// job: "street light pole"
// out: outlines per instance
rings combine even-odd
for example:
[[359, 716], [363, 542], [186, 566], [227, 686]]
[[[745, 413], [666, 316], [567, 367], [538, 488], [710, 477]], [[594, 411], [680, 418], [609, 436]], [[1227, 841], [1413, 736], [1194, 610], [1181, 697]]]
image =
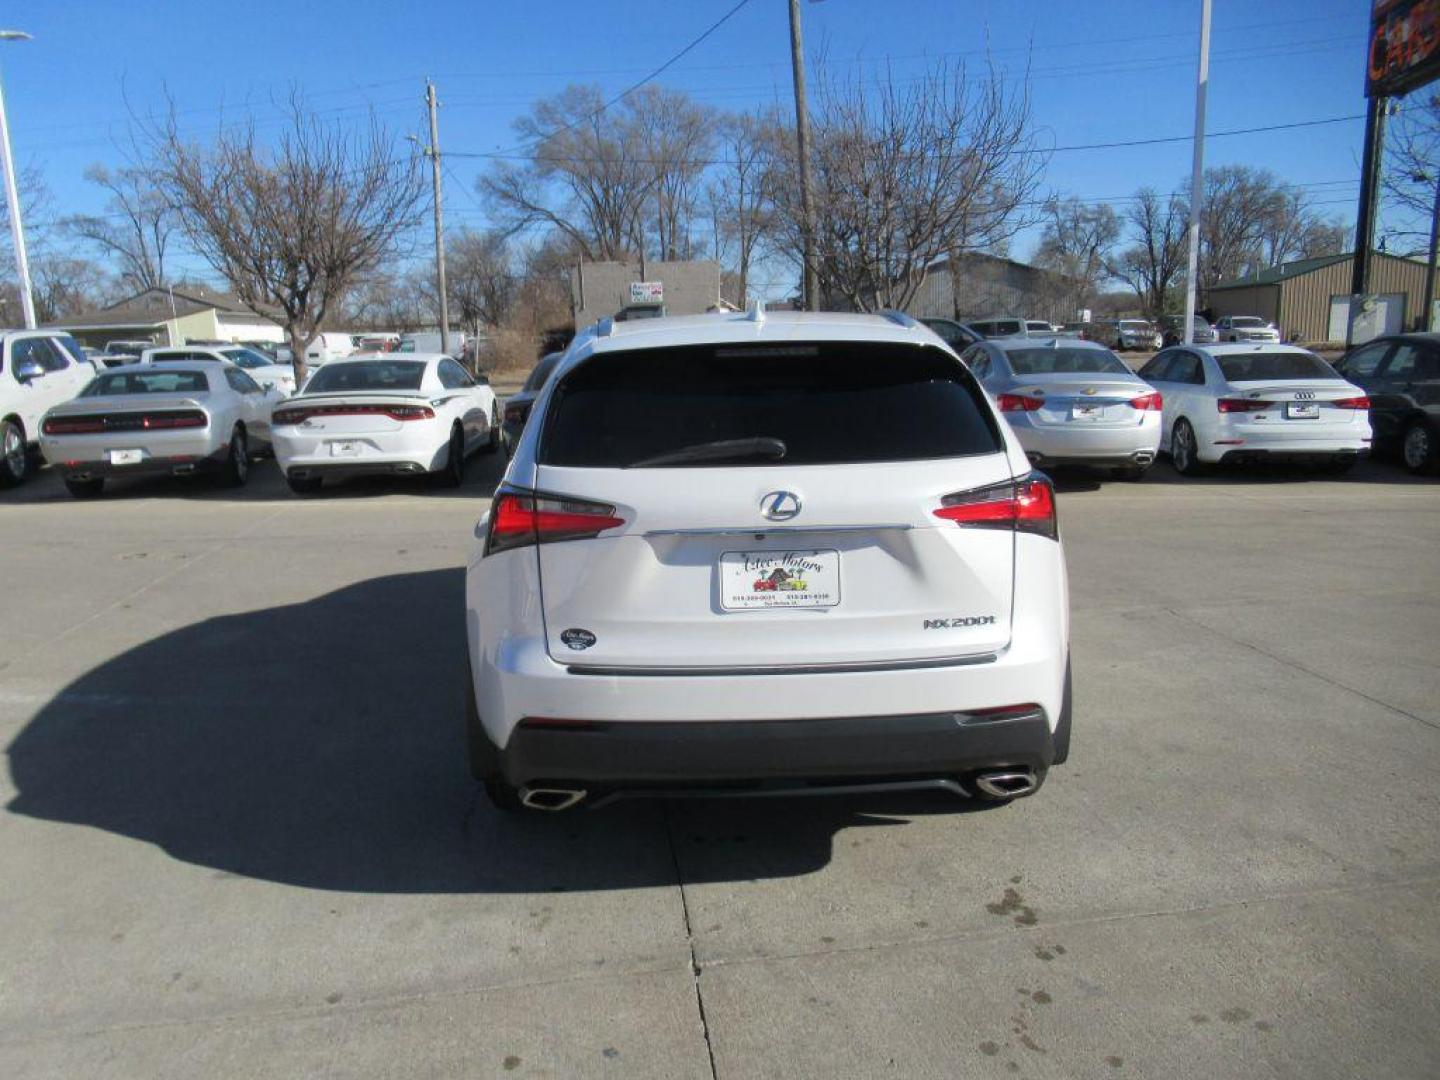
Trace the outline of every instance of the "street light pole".
[[806, 311], [819, 311], [818, 285], [814, 246], [814, 215], [809, 147], [809, 127], [799, 0], [789, 0], [790, 31], [796, 115], [797, 142], [800, 176], [802, 216], [803, 302]]
[[[3, 159], [3, 166], [8, 214], [26, 328], [33, 329], [37, 324], [20, 206], [3, 92], [0, 87], [0, 155]], [[30, 35], [22, 31], [0, 30], [0, 41], [30, 41]]]
[[1418, 182], [1434, 181], [1436, 189], [1432, 217], [1429, 253], [1426, 268], [1425, 287], [1420, 330], [1430, 331], [1434, 329], [1432, 325], [1432, 313], [1434, 301], [1437, 257], [1440, 257], [1440, 173], [1433, 177], [1422, 173], [1413, 178]]
[[1211, 17], [1211, 0], [1202, 0], [1201, 29], [1197, 78], [1194, 139], [1190, 205], [1188, 266], [1186, 286], [1186, 298], [1182, 340], [1186, 344], [1193, 344], [1198, 280], [1200, 216], [1202, 210], [1206, 103], [1208, 88], [1208, 72]]

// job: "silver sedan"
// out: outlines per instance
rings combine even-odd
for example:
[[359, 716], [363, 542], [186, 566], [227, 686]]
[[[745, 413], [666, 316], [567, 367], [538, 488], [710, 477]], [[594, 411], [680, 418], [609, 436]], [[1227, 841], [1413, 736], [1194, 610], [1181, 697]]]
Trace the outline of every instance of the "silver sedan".
[[1137, 376], [1112, 351], [1097, 343], [1067, 338], [986, 340], [969, 348], [963, 358], [1011, 426], [1032, 462], [1040, 466], [1080, 464], [1111, 467], [1121, 479], [1141, 479], [1157, 454], [1161, 435], [1162, 396]]
[[74, 400], [48, 410], [41, 425], [41, 447], [48, 464], [60, 470], [72, 495], [86, 498], [100, 494], [108, 479], [133, 475], [213, 472], [224, 486], [241, 486], [247, 481], [251, 456], [270, 445], [270, 417], [280, 391], [262, 388], [241, 369], [228, 363], [209, 362], [192, 364], [135, 364], [109, 369], [97, 376]]

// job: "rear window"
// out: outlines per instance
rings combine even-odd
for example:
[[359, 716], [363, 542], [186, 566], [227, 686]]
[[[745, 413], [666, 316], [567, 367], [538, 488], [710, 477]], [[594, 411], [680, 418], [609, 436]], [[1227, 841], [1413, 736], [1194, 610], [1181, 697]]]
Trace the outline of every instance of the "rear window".
[[1279, 379], [1312, 380], [1340, 378], [1334, 369], [1320, 357], [1304, 352], [1258, 352], [1215, 357], [1226, 381], [1237, 382]]
[[1084, 373], [1129, 374], [1130, 369], [1109, 350], [1100, 348], [1088, 349], [1065, 347], [1054, 348], [1040, 347], [1025, 349], [1004, 350], [1015, 375], [1034, 375]]
[[414, 391], [420, 388], [426, 364], [422, 361], [402, 361], [368, 360], [361, 362], [330, 363], [318, 369], [308, 382], [304, 394], [327, 392], [356, 391]]
[[1231, 320], [1231, 326], [1244, 328], [1257, 327], [1263, 327], [1266, 325], [1263, 320], [1258, 317], [1233, 317]]
[[208, 383], [205, 373], [197, 371], [168, 370], [132, 371], [101, 374], [91, 381], [78, 396], [87, 397], [137, 394], [198, 393], [208, 392]]
[[[995, 453], [1003, 445], [993, 419], [980, 400], [982, 392], [962, 364], [940, 349], [891, 344], [804, 343], [784, 346], [712, 346], [640, 350], [597, 355], [574, 370], [557, 386], [542, 436], [539, 457], [541, 464], [606, 468], [661, 465], [708, 467], [832, 464], [929, 459]], [[705, 456], [717, 444], [735, 444], [735, 455]], [[688, 455], [688, 460], [655, 461]]]
[[563, 354], [550, 354], [541, 359], [526, 380], [522, 388], [522, 392], [536, 392], [541, 389]]

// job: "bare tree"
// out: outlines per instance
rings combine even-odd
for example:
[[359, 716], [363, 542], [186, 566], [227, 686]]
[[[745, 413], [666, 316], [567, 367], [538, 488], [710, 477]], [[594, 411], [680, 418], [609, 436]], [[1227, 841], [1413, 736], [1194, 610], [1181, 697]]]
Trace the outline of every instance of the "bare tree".
[[498, 325], [505, 319], [515, 295], [517, 279], [509, 246], [503, 234], [494, 231], [481, 233], [466, 229], [447, 240], [447, 282], [453, 307], [464, 326], [477, 337], [485, 327]]
[[262, 146], [253, 123], [220, 128], [211, 144], [202, 147], [181, 136], [173, 107], [166, 120], [150, 129], [151, 178], [178, 213], [188, 241], [252, 310], [282, 322], [292, 351], [297, 379], [303, 381], [305, 351], [357, 281], [394, 253], [404, 233], [418, 222], [423, 188], [415, 156], [397, 153], [395, 141], [375, 119], [357, 133], [322, 121], [296, 97], [291, 98], [286, 125], [273, 146]]
[[648, 159], [644, 133], [627, 109], [607, 110], [601, 89], [591, 86], [570, 86], [557, 96], [535, 103], [528, 115], [514, 122], [516, 134], [531, 145], [527, 160], [518, 164], [503, 161], [477, 183], [510, 234], [540, 222], [564, 233], [587, 260], [620, 260], [643, 249], [643, 215], [655, 183], [655, 172]]
[[165, 260], [172, 235], [180, 226], [177, 213], [143, 170], [126, 167], [112, 171], [97, 163], [86, 170], [85, 178], [109, 192], [105, 215], [74, 215], [61, 222], [67, 233], [90, 244], [115, 262], [121, 277], [139, 291], [166, 285]]
[[1427, 256], [1437, 186], [1440, 182], [1440, 94], [1413, 103], [1407, 99], [1405, 108], [1388, 128], [1383, 187], [1389, 203], [1384, 235], [1387, 247], [1393, 250]]
[[1134, 242], [1118, 254], [1107, 266], [1111, 275], [1130, 286], [1148, 316], [1155, 318], [1165, 313], [1172, 288], [1183, 273], [1186, 255], [1185, 242], [1188, 223], [1188, 211], [1183, 201], [1174, 196], [1163, 197], [1150, 188], [1142, 188], [1124, 216]]
[[715, 235], [714, 246], [717, 259], [730, 258], [736, 274], [735, 293], [740, 307], [747, 303], [750, 268], [775, 231], [777, 221], [774, 189], [781, 176], [775, 166], [776, 148], [782, 141], [778, 120], [773, 112], [727, 116], [719, 126], [719, 143], [723, 159], [717, 164], [707, 195]]
[[1074, 198], [1062, 200], [1052, 196], [1044, 206], [1045, 220], [1035, 262], [1055, 275], [1058, 291], [1065, 309], [1073, 319], [1080, 309], [1089, 307], [1103, 279], [1109, 276], [1107, 265], [1112, 249], [1120, 237], [1120, 218], [1109, 204], [1087, 205]]
[[427, 282], [419, 282], [414, 277], [379, 271], [368, 274], [350, 289], [339, 309], [345, 324], [359, 328], [403, 333], [416, 330], [433, 319], [435, 300], [432, 269]]
[[[28, 234], [35, 231], [38, 222], [44, 219], [53, 202], [53, 195], [40, 166], [30, 164], [16, 170], [16, 185], [21, 207], [21, 217]], [[8, 202], [0, 198], [0, 242], [8, 252], [10, 246]]]
[[[968, 78], [964, 66], [941, 65], [908, 86], [889, 75], [875, 88], [853, 80], [820, 82], [812, 118], [817, 270], [822, 294], [857, 309], [905, 308], [921, 288], [932, 264], [945, 255], [1000, 246], [1029, 222], [1024, 210], [1035, 188], [1044, 160], [1032, 142], [1028, 88], [1012, 93], [995, 70], [979, 80]], [[784, 247], [797, 262], [802, 249], [798, 185], [787, 181], [778, 187]], [[782, 162], [793, 176], [793, 154]]]
[[628, 97], [625, 102], [631, 121], [640, 133], [646, 162], [652, 174], [651, 197], [654, 208], [654, 230], [649, 236], [648, 248], [660, 259], [688, 259], [694, 255], [691, 229], [699, 200], [701, 178], [713, 149], [716, 120], [714, 109], [698, 104], [685, 93], [648, 84]]
[[101, 303], [108, 290], [108, 281], [103, 269], [90, 260], [51, 250], [41, 250], [32, 262], [32, 293], [38, 323], [49, 323], [93, 309]]

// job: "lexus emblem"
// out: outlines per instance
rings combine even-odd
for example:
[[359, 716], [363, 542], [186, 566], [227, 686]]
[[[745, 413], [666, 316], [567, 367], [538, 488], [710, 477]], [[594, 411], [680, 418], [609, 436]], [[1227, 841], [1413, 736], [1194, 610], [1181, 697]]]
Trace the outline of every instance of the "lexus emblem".
[[800, 513], [801, 507], [801, 500], [795, 493], [787, 491], [773, 491], [763, 496], [760, 501], [760, 507], [764, 516], [773, 521], [783, 521], [792, 519]]

